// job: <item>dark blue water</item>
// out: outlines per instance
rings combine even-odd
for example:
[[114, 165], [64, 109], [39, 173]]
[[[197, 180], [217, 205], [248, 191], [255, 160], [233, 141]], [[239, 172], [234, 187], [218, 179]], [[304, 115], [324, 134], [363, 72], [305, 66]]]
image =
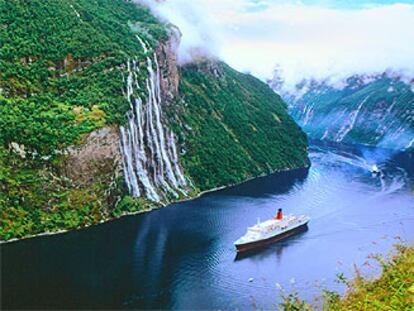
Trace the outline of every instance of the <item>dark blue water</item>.
[[[351, 148], [337, 148], [325, 146], [315, 147], [311, 149], [312, 168], [260, 178], [227, 190], [210, 194], [195, 200], [174, 205], [145, 214], [128, 217], [106, 224], [71, 233], [39, 238], [2, 245], [2, 305], [6, 308], [109, 308], [116, 309], [125, 308], [226, 309], [275, 308], [280, 296], [279, 284], [287, 291], [298, 290], [303, 297], [310, 298], [318, 294], [321, 287], [344, 290], [335, 280], [338, 272], [352, 277], [354, 264], [360, 266], [365, 273], [378, 273], [377, 269], [364, 265], [369, 254], [376, 253], [387, 254], [399, 239], [414, 241], [414, 202], [412, 177], [399, 163], [387, 160], [390, 154], [377, 149], [355, 150]], [[262, 220], [272, 217], [277, 208], [283, 208], [286, 213], [306, 214], [311, 217], [308, 231], [248, 256], [237, 257], [232, 243], [245, 232], [247, 226], [254, 224], [259, 216]], [[368, 170], [377, 161], [384, 174], [383, 178], [373, 177]]]

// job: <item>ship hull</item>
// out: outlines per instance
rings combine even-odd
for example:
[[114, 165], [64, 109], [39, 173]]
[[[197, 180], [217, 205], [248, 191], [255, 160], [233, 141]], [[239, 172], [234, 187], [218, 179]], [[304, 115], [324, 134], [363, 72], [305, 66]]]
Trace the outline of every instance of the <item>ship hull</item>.
[[304, 224], [282, 233], [269, 238], [252, 242], [243, 244], [236, 244], [235, 247], [236, 245], [237, 252], [245, 252], [249, 251], [269, 245], [287, 238], [301, 232], [306, 231], [307, 227], [307, 223], [304, 223]]

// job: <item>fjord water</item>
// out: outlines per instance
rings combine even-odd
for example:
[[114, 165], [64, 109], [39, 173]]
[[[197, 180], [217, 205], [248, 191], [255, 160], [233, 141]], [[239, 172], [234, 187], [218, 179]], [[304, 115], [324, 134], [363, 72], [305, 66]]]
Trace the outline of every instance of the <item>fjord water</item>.
[[[301, 170], [256, 179], [230, 189], [208, 194], [194, 200], [169, 206], [146, 214], [132, 216], [83, 230], [54, 236], [43, 237], [2, 245], [2, 307], [7, 308], [88, 308], [126, 308], [225, 309], [276, 308], [280, 296], [279, 284], [287, 291], [298, 290], [302, 297], [309, 298], [319, 293], [321, 287], [343, 290], [342, 286], [335, 282], [338, 272], [352, 277], [354, 263], [366, 273], [378, 273], [377, 269], [364, 265], [369, 254], [376, 253], [387, 254], [400, 239], [412, 242], [414, 238], [414, 211], [413, 178], [399, 162], [388, 160], [387, 152], [377, 149], [360, 149], [326, 146], [313, 146], [311, 150], [312, 167], [309, 171]], [[311, 217], [308, 230], [292, 238], [245, 256], [236, 256], [233, 244], [259, 216], [262, 220], [272, 217], [277, 208], [283, 208], [285, 213], [306, 214]], [[371, 175], [369, 168], [376, 163], [384, 172], [383, 178]], [[406, 161], [412, 168], [414, 164]]]

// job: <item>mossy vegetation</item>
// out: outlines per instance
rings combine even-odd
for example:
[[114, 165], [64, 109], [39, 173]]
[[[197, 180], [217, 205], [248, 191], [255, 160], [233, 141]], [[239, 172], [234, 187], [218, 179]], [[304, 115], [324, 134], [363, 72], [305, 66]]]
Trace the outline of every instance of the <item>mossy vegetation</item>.
[[275, 171], [307, 166], [309, 162], [307, 155], [307, 140], [306, 136], [287, 113], [285, 103], [267, 85], [250, 75], [240, 73], [221, 62], [206, 62], [201, 64], [187, 66], [181, 69], [180, 97], [173, 109], [177, 112], [175, 118], [172, 122], [183, 146], [181, 159], [185, 169], [200, 190], [204, 190], [226, 185], [240, 183], [248, 178], [265, 174]]

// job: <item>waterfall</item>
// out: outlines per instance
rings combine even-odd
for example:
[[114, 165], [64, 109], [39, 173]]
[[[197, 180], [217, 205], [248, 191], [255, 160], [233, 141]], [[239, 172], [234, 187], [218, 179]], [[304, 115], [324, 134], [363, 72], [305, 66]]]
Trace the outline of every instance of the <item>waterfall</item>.
[[406, 149], [408, 149], [412, 147], [414, 147], [414, 137], [408, 144], [406, 147]]
[[321, 138], [321, 140], [323, 140], [327, 139], [327, 138], [329, 134], [329, 129], [326, 129], [326, 130]]
[[[176, 148], [175, 136], [169, 129], [163, 117], [160, 81], [160, 70], [156, 54], [149, 56], [149, 49], [143, 40], [137, 35], [138, 40], [147, 56], [146, 61], [146, 67], [148, 75], [144, 86], [140, 85], [138, 78], [140, 74], [140, 70], [136, 60], [128, 60], [127, 65], [126, 90], [125, 95], [131, 108], [127, 115], [127, 124], [120, 127], [120, 142], [123, 159], [123, 168], [126, 184], [131, 195], [135, 197], [143, 196], [153, 201], [160, 202], [169, 194], [178, 198], [178, 191], [186, 196], [185, 189], [187, 182], [180, 166]], [[147, 92], [145, 100], [141, 99], [139, 91], [143, 90]]]
[[308, 104], [310, 105], [306, 105], [303, 112], [304, 113], [304, 117], [303, 124], [304, 126], [308, 124], [312, 117], [313, 109], [312, 104]]
[[370, 95], [368, 95], [365, 99], [361, 101], [361, 102], [356, 110], [351, 112], [349, 118], [349, 122], [345, 122], [345, 123], [340, 129], [335, 138], [336, 143], [337, 142], [341, 142], [346, 136], [354, 127], [356, 123], [357, 119], [362, 108], [366, 101], [369, 99]]

